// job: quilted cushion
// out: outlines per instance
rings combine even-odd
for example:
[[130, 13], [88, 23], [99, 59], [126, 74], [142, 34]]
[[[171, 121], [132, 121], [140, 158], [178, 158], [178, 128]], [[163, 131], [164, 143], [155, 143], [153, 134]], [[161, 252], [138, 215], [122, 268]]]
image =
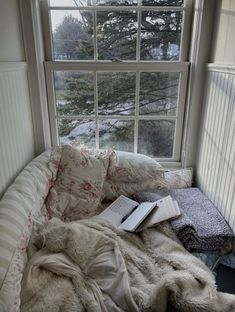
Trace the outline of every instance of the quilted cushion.
[[105, 200], [113, 200], [122, 195], [129, 197], [136, 193], [137, 192], [141, 192], [146, 190], [150, 190], [158, 188], [165, 188], [166, 186], [164, 179], [152, 179], [150, 180], [146, 180], [146, 181], [130, 183], [128, 182], [119, 182], [105, 181], [103, 189], [104, 196], [103, 196]]
[[55, 151], [56, 155], [52, 152], [50, 168], [53, 166], [58, 169], [57, 176], [53, 186], [50, 191], [47, 202], [47, 206], [51, 216], [57, 217], [66, 220], [74, 220], [94, 215], [100, 202], [104, 180], [105, 180], [111, 151], [93, 151], [83, 148], [78, 149], [69, 145], [64, 145], [62, 148], [60, 161], [58, 161], [58, 150]]

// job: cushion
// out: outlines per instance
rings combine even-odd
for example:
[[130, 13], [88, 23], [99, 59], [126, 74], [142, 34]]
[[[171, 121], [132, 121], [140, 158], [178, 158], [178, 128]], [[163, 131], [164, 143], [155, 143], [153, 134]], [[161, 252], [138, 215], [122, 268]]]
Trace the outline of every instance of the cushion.
[[141, 192], [146, 190], [150, 190], [158, 188], [164, 188], [166, 185], [164, 179], [160, 178], [155, 178], [157, 179], [152, 179], [140, 182], [132, 182], [134, 183], [126, 182], [114, 182], [109, 180], [105, 181], [103, 189], [104, 196], [103, 196], [105, 200], [113, 200], [122, 195], [129, 197], [136, 193], [137, 192]]
[[192, 180], [193, 172], [192, 168], [187, 168], [185, 169], [181, 169], [172, 171], [168, 171], [164, 173], [167, 186], [169, 188], [175, 189], [180, 188], [187, 188], [192, 186]]
[[164, 170], [162, 166], [158, 162], [151, 158], [147, 156], [140, 154], [136, 154], [128, 152], [115, 151], [112, 155], [108, 172], [108, 179], [115, 182], [140, 182], [154, 179], [162, 176]]
[[52, 179], [52, 173], [48, 167], [49, 153], [46, 152], [33, 160], [17, 177], [15, 181], [6, 192], [0, 202], [0, 307], [6, 312], [19, 311], [20, 301], [19, 292], [20, 294], [20, 286], [22, 275], [27, 259], [27, 255], [26, 250], [29, 238], [31, 234], [33, 220], [40, 215], [42, 219], [48, 218], [45, 208], [44, 202], [50, 188]]
[[85, 148], [78, 149], [70, 145], [63, 145], [61, 151], [61, 157], [59, 162], [58, 149], [55, 150], [56, 155], [52, 153], [49, 167], [57, 167], [58, 170], [56, 179], [53, 186], [50, 191], [47, 202], [48, 210], [51, 216], [60, 218], [60, 219], [69, 221], [91, 216], [95, 214], [100, 202], [104, 180], [105, 180], [109, 163], [109, 159], [112, 152], [108, 150], [102, 151], [89, 150]]

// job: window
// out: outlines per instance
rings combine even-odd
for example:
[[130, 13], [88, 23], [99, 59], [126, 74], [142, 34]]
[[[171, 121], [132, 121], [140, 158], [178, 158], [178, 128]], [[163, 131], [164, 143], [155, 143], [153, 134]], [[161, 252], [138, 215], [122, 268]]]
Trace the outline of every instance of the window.
[[190, 13], [191, 1], [187, 0], [49, 0], [42, 0], [43, 21], [47, 61], [45, 63], [49, 101], [50, 118], [53, 144], [62, 144], [77, 141], [96, 148], [113, 148], [119, 150], [141, 153], [166, 161], [180, 161], [180, 156], [185, 98], [188, 70], [187, 54], [189, 37]]

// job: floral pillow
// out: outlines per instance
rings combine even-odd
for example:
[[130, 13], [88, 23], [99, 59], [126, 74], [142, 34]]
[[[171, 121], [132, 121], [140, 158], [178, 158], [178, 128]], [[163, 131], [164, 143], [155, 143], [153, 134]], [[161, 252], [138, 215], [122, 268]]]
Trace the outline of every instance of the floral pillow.
[[[78, 149], [68, 145], [64, 145], [61, 149], [61, 156], [60, 161], [55, 161], [56, 158], [52, 152], [51, 161], [53, 162], [53, 166], [57, 165], [58, 170], [56, 179], [53, 186], [50, 191], [47, 201], [48, 210], [51, 216], [57, 217], [63, 220], [75, 220], [94, 215], [100, 202], [104, 181], [106, 177], [111, 151], [107, 150], [102, 152], [100, 151], [93, 152], [85, 148]], [[59, 153], [57, 149], [55, 153]]]
[[103, 199], [106, 200], [115, 200], [118, 196], [123, 195], [129, 197], [138, 192], [142, 192], [148, 190], [152, 190], [158, 188], [165, 188], [166, 186], [165, 182], [164, 180], [160, 178], [161, 179], [152, 179], [140, 182], [132, 182], [134, 183], [126, 182], [121, 182], [105, 181], [103, 188]]
[[147, 181], [163, 177], [164, 169], [158, 162], [151, 158], [145, 155], [119, 151], [115, 151], [111, 156], [110, 166], [108, 170], [108, 180], [119, 182], [134, 182]]

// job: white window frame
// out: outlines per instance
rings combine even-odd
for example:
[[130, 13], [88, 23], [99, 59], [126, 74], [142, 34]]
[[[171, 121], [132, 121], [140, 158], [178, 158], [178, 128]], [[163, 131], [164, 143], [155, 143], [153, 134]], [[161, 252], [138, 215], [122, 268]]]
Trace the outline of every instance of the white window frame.
[[[52, 145], [55, 146], [59, 144], [57, 125], [57, 119], [64, 118], [56, 114], [56, 104], [53, 73], [55, 71], [85, 71], [94, 72], [97, 78], [97, 72], [111, 71], [116, 72], [124, 71], [137, 72], [136, 79], [136, 94], [138, 94], [140, 81], [139, 76], [140, 72], [180, 72], [179, 87], [179, 93], [176, 116], [138, 115], [138, 99], [136, 99], [135, 114], [132, 116], [117, 116], [113, 115], [103, 116], [98, 115], [97, 79], [95, 77], [95, 90], [94, 95], [95, 111], [95, 115], [81, 115], [63, 117], [69, 119], [94, 119], [96, 122], [96, 149], [99, 143], [98, 132], [98, 121], [107, 119], [130, 120], [135, 120], [134, 151], [137, 154], [138, 130], [138, 120], [176, 120], [173, 149], [173, 154], [171, 158], [157, 158], [158, 161], [170, 163], [174, 166], [180, 165], [181, 159], [181, 150], [185, 105], [189, 67], [188, 56], [190, 28], [191, 22], [193, 4], [193, 0], [185, 0], [185, 7], [180, 7], [140, 6], [136, 7], [130, 6], [114, 6], [110, 7], [104, 6], [97, 6], [95, 11], [114, 11], [133, 10], [137, 11], [138, 25], [140, 25], [142, 11], [161, 11], [165, 10], [170, 11], [183, 11], [183, 17], [179, 61], [140, 61], [140, 49], [137, 49], [137, 61], [121, 61], [123, 62], [101, 61], [97, 60], [97, 44], [95, 44], [95, 59], [90, 61], [53, 61], [52, 39], [50, 18], [48, 12], [50, 10], [75, 10], [84, 9], [84, 7], [48, 7], [48, 0], [42, 0], [42, 5], [44, 32], [44, 36], [46, 55], [47, 61], [44, 62], [45, 67], [49, 107], [49, 111], [52, 141]], [[138, 27], [137, 40], [137, 47], [139, 47], [140, 33], [140, 27]], [[86, 7], [86, 10], [94, 11], [94, 7]], [[96, 34], [94, 34], [94, 40], [96, 40]]]

